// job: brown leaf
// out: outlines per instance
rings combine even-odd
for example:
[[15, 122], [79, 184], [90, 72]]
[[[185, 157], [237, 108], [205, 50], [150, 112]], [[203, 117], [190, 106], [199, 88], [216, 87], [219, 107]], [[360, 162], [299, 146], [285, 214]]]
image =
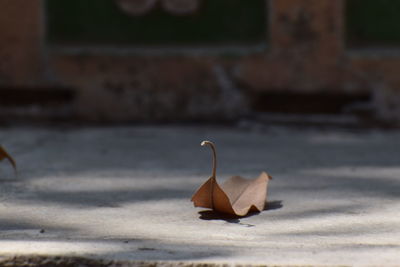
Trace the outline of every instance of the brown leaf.
[[209, 141], [204, 141], [200, 144], [203, 146], [208, 145], [211, 147], [213, 154], [213, 167], [211, 176], [196, 192], [192, 197], [191, 201], [193, 201], [195, 207], [200, 207], [209, 208], [220, 212], [227, 213], [239, 216], [245, 216], [251, 211], [257, 211], [261, 212], [264, 209], [267, 197], [267, 189], [268, 181], [273, 178], [265, 172], [261, 173], [257, 179], [246, 179], [239, 176], [233, 176], [219, 186], [216, 180], [216, 152], [214, 144]]
[[17, 169], [15, 160], [14, 160], [2, 146], [0, 146], [0, 161], [5, 160], [3, 159], [7, 159], [10, 162], [13, 167], [15, 171], [15, 173]]

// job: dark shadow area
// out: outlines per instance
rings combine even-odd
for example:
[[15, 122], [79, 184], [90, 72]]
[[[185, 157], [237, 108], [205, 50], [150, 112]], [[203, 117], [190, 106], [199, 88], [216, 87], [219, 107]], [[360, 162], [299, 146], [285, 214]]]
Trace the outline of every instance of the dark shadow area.
[[[204, 210], [197, 213], [201, 214], [200, 215], [199, 219], [206, 220], [221, 220], [225, 221], [229, 223], [234, 223], [248, 227], [253, 227], [256, 225], [242, 223], [241, 224], [240, 219], [247, 218], [260, 214], [260, 212], [255, 211], [251, 211], [245, 216], [237, 216], [229, 214], [219, 212], [212, 210]], [[264, 211], [273, 210], [279, 209], [283, 207], [282, 203], [283, 202], [279, 200], [277, 201], [273, 201], [267, 202]]]
[[346, 33], [347, 45], [352, 48], [369, 47], [392, 48], [397, 48], [400, 42], [400, 33], [398, 25], [399, 21], [398, 12], [400, 8], [400, 4], [398, 1], [390, 0], [383, 0], [379, 1], [371, 0], [353, 0], [345, 2], [346, 28]]
[[74, 89], [62, 87], [59, 87], [39, 87], [31, 88], [9, 87], [4, 88], [0, 87], [0, 124], [5, 126], [26, 125], [44, 124], [53, 125], [53, 123], [61, 125], [65, 124], [74, 120], [75, 116], [75, 111], [72, 110], [76, 99], [76, 93]]
[[[11, 231], [27, 231], [25, 230], [37, 231], [37, 233], [38, 233], [45, 228], [42, 224], [41, 226], [24, 221], [20, 220], [16, 220], [6, 219], [2, 218], [1, 220], [0, 218], [0, 231], [4, 233], [4, 232]], [[61, 230], [58, 226], [56, 230]]]
[[347, 94], [321, 93], [305, 93], [283, 92], [269, 92], [261, 93], [258, 92], [249, 96], [250, 100], [250, 104], [254, 111], [259, 112], [289, 113], [294, 114], [341, 114], [351, 104], [359, 102], [369, 102], [371, 97], [368, 93], [345, 95]]
[[[202, 1], [201, 7], [192, 16], [178, 16], [167, 12], [158, 5], [147, 13], [140, 16], [126, 15], [113, 0], [97, 0], [95, 10], [91, 1], [85, 0], [60, 0], [56, 3], [50, 0], [45, 2], [48, 20], [47, 37], [50, 43], [63, 44], [89, 44], [102, 45], [107, 44], [153, 45], [184, 45], [246, 43], [244, 44], [264, 41], [267, 29], [265, 23], [268, 12], [263, 11], [267, 8], [265, 1], [261, 0], [246, 1], [240, 0]], [[74, 23], [70, 23], [72, 13], [74, 17]]]
[[31, 89], [19, 88], [0, 88], [0, 105], [4, 107], [5, 106], [11, 106], [16, 107], [36, 105], [41, 106], [58, 106], [62, 105], [71, 104], [75, 100], [76, 94], [74, 90], [69, 88], [56, 88], [35, 88], [35, 90]]
[[281, 200], [276, 200], [272, 201], [268, 201], [265, 206], [264, 211], [273, 210], [281, 209], [283, 206], [282, 202], [284, 201]]
[[222, 213], [216, 211], [210, 210], [204, 210], [198, 212], [200, 216], [199, 219], [206, 220], [223, 220], [229, 223], [240, 223], [240, 217], [233, 215]]

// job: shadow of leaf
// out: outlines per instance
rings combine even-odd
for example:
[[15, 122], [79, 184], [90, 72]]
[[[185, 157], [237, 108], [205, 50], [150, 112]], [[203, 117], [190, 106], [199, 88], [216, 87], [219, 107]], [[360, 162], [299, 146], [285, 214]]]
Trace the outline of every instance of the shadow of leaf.
[[[242, 217], [229, 214], [221, 213], [216, 211], [210, 210], [205, 210], [197, 212], [201, 215], [200, 216], [199, 219], [206, 220], [221, 220], [225, 221], [229, 223], [234, 223], [246, 226], [247, 227], [253, 227], [256, 225], [249, 224], [245, 224], [240, 222], [240, 219], [245, 218], [251, 217], [255, 215], [257, 215], [261, 212], [256, 211], [250, 212], [245, 216], [242, 216]], [[283, 207], [282, 201], [280, 200], [276, 200], [278, 201], [270, 201], [266, 203], [266, 207], [263, 211], [274, 210], [279, 209]]]
[[282, 200], [276, 200], [274, 201], [268, 201], [265, 205], [264, 211], [280, 209], [283, 207]]
[[230, 223], [239, 223], [240, 221], [239, 219], [240, 217], [229, 214], [221, 213], [216, 211], [210, 210], [202, 210], [204, 211], [199, 211], [200, 216], [199, 218], [203, 220], [223, 220]]

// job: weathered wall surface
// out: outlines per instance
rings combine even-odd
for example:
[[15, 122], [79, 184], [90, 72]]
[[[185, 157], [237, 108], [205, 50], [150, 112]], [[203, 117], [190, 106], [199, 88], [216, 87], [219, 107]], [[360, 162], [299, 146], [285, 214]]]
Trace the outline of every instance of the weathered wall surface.
[[43, 31], [43, 13], [41, 1], [39, 0], [26, 1], [22, 0], [0, 0], [0, 7], [0, 86], [33, 86], [42, 82], [44, 67], [43, 41], [44, 36]]
[[55, 46], [46, 42], [44, 6], [42, 0], [0, 0], [0, 93], [23, 88], [47, 88], [55, 92], [60, 88], [67, 88], [73, 91], [74, 98], [70, 98], [70, 113], [77, 118], [98, 121], [171, 120], [194, 119], [232, 119], [252, 110], [250, 97], [271, 92], [293, 92], [305, 94], [339, 94], [352, 95], [372, 93], [377, 115], [384, 119], [400, 120], [400, 76], [396, 74], [400, 64], [400, 58], [392, 55], [388, 56], [376, 51], [362, 53], [351, 51], [345, 47], [344, 26], [345, 16], [343, 0], [268, 0], [268, 32], [265, 46], [253, 47], [243, 47], [239, 49], [199, 47], [171, 48], [161, 46], [157, 48], [130, 47], [105, 49], [98, 47], [78, 45]]
[[229, 62], [225, 65], [223, 61], [205, 57], [194, 58], [190, 57], [124, 56], [64, 56], [54, 58], [53, 66], [61, 81], [68, 81], [68, 86], [79, 89], [76, 105], [76, 111], [82, 118], [90, 120], [114, 120], [118, 121], [131, 120], [148, 120], [215, 119], [225, 119], [233, 118], [245, 110], [245, 100], [238, 88], [236, 88], [229, 74]]

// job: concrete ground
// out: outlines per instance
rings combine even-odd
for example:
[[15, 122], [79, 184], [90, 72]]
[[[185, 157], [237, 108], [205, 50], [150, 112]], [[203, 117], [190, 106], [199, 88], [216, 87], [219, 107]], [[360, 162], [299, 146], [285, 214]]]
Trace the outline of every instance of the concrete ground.
[[[9, 257], [38, 255], [47, 256], [82, 257], [110, 262], [137, 263], [141, 261], [187, 265], [194, 263], [236, 264], [307, 265], [400, 265], [400, 131], [367, 130], [271, 128], [249, 129], [222, 127], [164, 126], [140, 126], [132, 127], [42, 129], [38, 128], [0, 128], [0, 141], [17, 160], [20, 177], [13, 179], [11, 169], [6, 162], [0, 162], [0, 263], [11, 262]], [[194, 207], [190, 200], [197, 187], [209, 177], [211, 170], [211, 154], [208, 148], [200, 147], [200, 142], [206, 139], [214, 141], [217, 146], [219, 163], [218, 178], [220, 182], [232, 175], [238, 174], [248, 177], [256, 177], [264, 169], [274, 177], [269, 186], [269, 210], [243, 218], [232, 218]]]

